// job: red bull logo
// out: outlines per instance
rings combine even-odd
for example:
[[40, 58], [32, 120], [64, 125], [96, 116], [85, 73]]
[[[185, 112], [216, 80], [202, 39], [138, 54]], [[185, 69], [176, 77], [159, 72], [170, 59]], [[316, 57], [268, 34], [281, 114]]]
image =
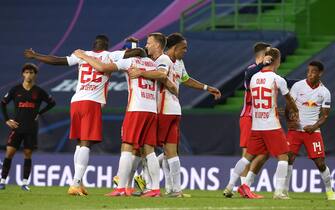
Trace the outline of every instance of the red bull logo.
[[307, 101], [303, 103], [302, 104], [302, 105], [310, 107], [317, 107], [318, 106], [316, 102], [310, 100], [308, 101]]

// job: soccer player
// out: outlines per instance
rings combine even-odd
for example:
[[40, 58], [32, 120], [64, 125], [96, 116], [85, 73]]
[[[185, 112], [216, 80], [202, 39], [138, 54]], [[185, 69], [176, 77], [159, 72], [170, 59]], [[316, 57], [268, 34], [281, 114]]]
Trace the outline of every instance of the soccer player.
[[[77, 140], [78, 143], [75, 150], [74, 157], [74, 165], [75, 170], [73, 182], [68, 190], [68, 195], [77, 195], [82, 196], [88, 194], [82, 183], [82, 178], [86, 170], [88, 163], [90, 150], [91, 146], [102, 141], [102, 112], [101, 108], [106, 102], [110, 73], [102, 73], [93, 68], [86, 62], [73, 55], [65, 57], [60, 57], [49, 55], [44, 55], [37, 53], [30, 49], [25, 51], [25, 56], [51, 65], [64, 65], [69, 66], [78, 65], [78, 82], [76, 91], [71, 100], [70, 115], [71, 120], [70, 127], [70, 139]], [[108, 52], [108, 37], [104, 35], [98, 35], [95, 39], [92, 51], [87, 51], [87, 54], [105, 63], [109, 63], [121, 59], [125, 55], [125, 51]]]
[[[11, 166], [11, 162], [16, 152], [20, 147], [20, 146], [23, 141], [24, 153], [24, 159], [23, 182], [21, 189], [25, 191], [30, 191], [28, 184], [28, 179], [30, 175], [32, 163], [32, 154], [35, 149], [37, 149], [38, 121], [39, 116], [46, 112], [55, 106], [55, 100], [44, 90], [36, 85], [36, 80], [38, 71], [38, 67], [34, 64], [30, 63], [25, 63], [22, 69], [23, 83], [15, 86], [5, 95], [1, 102], [1, 107], [5, 122], [11, 130], [7, 143], [5, 158], [3, 162], [0, 184], [0, 189], [5, 189], [5, 182]], [[7, 112], [7, 105], [10, 101], [14, 102], [15, 113], [12, 119], [10, 118]], [[46, 102], [47, 104], [44, 108], [40, 110], [41, 102]]]
[[[283, 193], [284, 189], [285, 181], [288, 169], [288, 152], [289, 150], [286, 139], [278, 118], [277, 105], [277, 101], [276, 101], [278, 89], [285, 96], [287, 108], [298, 117], [298, 110], [291, 96], [290, 96], [286, 81], [275, 73], [280, 65], [280, 51], [275, 48], [271, 48], [264, 54], [271, 56], [273, 60], [269, 66], [263, 67], [261, 71], [255, 74], [252, 78], [250, 84], [250, 88], [252, 96], [252, 127], [251, 136], [248, 143], [246, 154], [237, 162], [231, 175], [229, 182], [224, 191], [226, 197], [232, 196], [233, 187], [243, 171], [257, 155], [270, 153], [270, 154], [278, 159], [278, 163], [276, 173], [276, 187], [274, 195], [274, 199], [287, 199], [287, 196]], [[250, 195], [250, 188], [246, 185], [242, 185], [242, 189], [246, 195]], [[250, 198], [255, 198], [251, 196]]]
[[[157, 90], [157, 84], [156, 79], [168, 86], [173, 83], [165, 82], [167, 79], [167, 74], [163, 71], [157, 70], [156, 65], [151, 59], [146, 57], [142, 58], [132, 58], [120, 60], [114, 64], [104, 64], [84, 54], [83, 51], [77, 50], [75, 54], [88, 62], [98, 70], [104, 72], [111, 72], [120, 69], [127, 71], [126, 77], [128, 82], [128, 102], [126, 114], [122, 126], [122, 139], [121, 154], [118, 172], [120, 179], [118, 186], [110, 193], [106, 195], [111, 196], [122, 196], [127, 194], [126, 189], [130, 174], [133, 167], [133, 149], [138, 149], [143, 147], [152, 183], [151, 190], [146, 192], [141, 196], [145, 197], [156, 197], [160, 196], [159, 181], [159, 165], [158, 160], [154, 151], [157, 141], [157, 104], [156, 100]], [[152, 79], [146, 79], [142, 77], [134, 79], [130, 78], [128, 75], [131, 68], [137, 68], [144, 72], [148, 72], [146, 75]], [[175, 86], [173, 92], [177, 94]], [[144, 49], [142, 54], [145, 54]]]
[[[179, 129], [181, 110], [178, 97], [172, 94], [161, 85], [159, 101], [158, 134], [159, 145], [163, 146], [165, 155], [162, 165], [165, 176], [166, 188], [166, 193], [171, 197], [182, 197], [180, 171], [180, 161], [178, 155], [178, 147], [180, 136]], [[215, 99], [219, 99], [221, 95], [220, 91], [213, 87], [204, 84], [190, 77], [187, 73], [182, 59], [187, 51], [187, 40], [179, 33], [174, 33], [168, 36], [166, 46], [167, 50], [165, 54], [163, 54], [163, 49], [159, 47], [155, 47], [155, 36], [162, 36], [158, 33], [154, 33], [153, 35], [148, 37], [147, 48], [149, 53], [153, 58], [157, 58], [156, 61], [157, 65], [167, 72], [168, 76], [174, 83], [179, 90], [180, 83], [188, 87], [207, 91], [214, 95]], [[138, 76], [146, 77], [145, 75], [140, 73]]]
[[290, 93], [296, 104], [299, 110], [299, 122], [289, 121], [289, 129], [287, 136], [291, 153], [289, 161], [289, 167], [285, 190], [286, 195], [289, 189], [289, 183], [292, 173], [294, 160], [299, 151], [300, 147], [304, 145], [308, 154], [308, 156], [315, 164], [319, 170], [325, 186], [326, 195], [328, 200], [335, 200], [334, 192], [332, 188], [330, 171], [325, 162], [325, 155], [323, 139], [321, 133], [320, 127], [325, 123], [330, 113], [331, 97], [329, 90], [322, 84], [321, 79], [324, 71], [324, 67], [322, 63], [318, 61], [313, 61], [309, 63], [307, 71], [307, 78], [295, 83], [291, 88]]
[[[251, 133], [252, 115], [252, 106], [251, 93], [249, 87], [252, 76], [261, 70], [266, 64], [263, 64], [264, 59], [266, 50], [272, 45], [262, 42], [257, 42], [254, 46], [255, 63], [249, 66], [245, 71], [244, 88], [245, 86], [244, 101], [243, 108], [240, 115], [240, 146], [242, 149], [242, 158], [247, 150], [248, 141], [249, 141]], [[266, 161], [269, 156], [261, 154], [256, 157], [248, 167], [242, 172], [241, 177], [241, 185], [246, 184], [250, 187], [253, 182], [255, 177]], [[270, 61], [266, 60], [268, 62]]]

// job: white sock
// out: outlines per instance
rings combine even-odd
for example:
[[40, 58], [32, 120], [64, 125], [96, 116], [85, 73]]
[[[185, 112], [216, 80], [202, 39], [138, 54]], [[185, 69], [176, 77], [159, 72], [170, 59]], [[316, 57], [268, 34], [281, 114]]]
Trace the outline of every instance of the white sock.
[[168, 161], [166, 158], [166, 157], [165, 155], [162, 163], [162, 168], [164, 173], [165, 179], [165, 189], [167, 193], [168, 193], [172, 192], [173, 188], [173, 183], [172, 179], [170, 175], [170, 170], [169, 166]]
[[6, 183], [6, 179], [1, 178], [0, 182], [1, 184], [5, 184]]
[[282, 192], [284, 190], [286, 177], [287, 177], [288, 169], [288, 162], [286, 161], [278, 161], [276, 172], [275, 171], [276, 177], [276, 188], [275, 188], [277, 192]]
[[246, 183], [250, 188], [251, 186], [254, 182], [256, 175], [256, 174], [249, 170], [247, 175], [246, 178]]
[[160, 173], [159, 163], [155, 153], [153, 152], [146, 156], [148, 168], [149, 174], [151, 178], [152, 183], [152, 190], [157, 190], [159, 189]]
[[240, 177], [241, 185], [246, 184], [246, 177], [241, 177], [243, 176]]
[[77, 156], [77, 162], [75, 165], [75, 172], [73, 182], [73, 186], [77, 187], [80, 186], [81, 181], [84, 174], [86, 170], [88, 164], [89, 158], [90, 149], [87, 147], [86, 146], [82, 146], [79, 150]]
[[162, 163], [165, 156], [164, 153], [162, 153], [157, 157], [159, 162], [160, 167], [162, 167]]
[[77, 145], [76, 146], [74, 154], [74, 166], [77, 162], [77, 160], [80, 147], [81, 146]]
[[292, 174], [293, 169], [293, 165], [288, 165], [288, 170], [287, 175], [285, 181], [284, 190], [288, 192], [289, 190], [290, 185], [290, 181]]
[[320, 173], [324, 183], [326, 192], [332, 191], [331, 180], [330, 171], [328, 167], [329, 166], [327, 166], [325, 171], [321, 172], [320, 170]]
[[140, 162], [141, 162], [142, 158], [135, 155], [132, 155], [132, 165], [131, 170], [128, 181], [127, 186], [128, 187], [132, 187], [133, 179], [136, 171]]
[[250, 164], [250, 161], [243, 157], [236, 163], [236, 164], [232, 173], [231, 174], [229, 182], [226, 188], [230, 190], [232, 190], [240, 176], [240, 175], [248, 164]]
[[178, 156], [171, 158], [167, 160], [169, 165], [170, 171], [170, 175], [172, 180], [173, 186], [173, 192], [180, 192], [181, 190], [181, 182], [180, 165], [180, 160]]
[[143, 167], [142, 170], [142, 175], [146, 183], [146, 189], [151, 190], [152, 188], [152, 184], [150, 183], [152, 183], [150, 175], [149, 176], [148, 165], [146, 159], [143, 159], [142, 162]]
[[28, 179], [23, 179], [22, 184], [23, 185], [28, 185]]
[[119, 181], [118, 188], [125, 188], [129, 179], [129, 177], [132, 167], [132, 154], [131, 152], [123, 151], [125, 152], [121, 152], [121, 155], [119, 161], [119, 169], [118, 167]]

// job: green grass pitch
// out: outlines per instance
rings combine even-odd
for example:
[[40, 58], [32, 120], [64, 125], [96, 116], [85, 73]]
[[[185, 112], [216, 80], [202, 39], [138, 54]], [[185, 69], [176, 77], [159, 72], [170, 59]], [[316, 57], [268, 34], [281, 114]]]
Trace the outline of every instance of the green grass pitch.
[[126, 209], [137, 209], [148, 210], [152, 209], [157, 210], [161, 209], [168, 210], [199, 210], [201, 209], [216, 210], [222, 209], [227, 210], [231, 209], [234, 210], [283, 210], [287, 209], [292, 210], [312, 210], [316, 209], [329, 210], [335, 210], [335, 201], [326, 201], [324, 193], [290, 193], [291, 200], [272, 200], [272, 193], [259, 193], [265, 196], [265, 199], [255, 200], [242, 199], [237, 195], [230, 199], [224, 198], [221, 191], [216, 191], [186, 190], [185, 193], [191, 194], [192, 198], [168, 198], [164, 197], [160, 198], [119, 197], [113, 198], [103, 196], [111, 189], [101, 188], [88, 189], [90, 195], [83, 197], [67, 196], [67, 187], [31, 187], [31, 192], [25, 192], [21, 190], [19, 186], [7, 185], [6, 190], [0, 191], [0, 210], [71, 210]]

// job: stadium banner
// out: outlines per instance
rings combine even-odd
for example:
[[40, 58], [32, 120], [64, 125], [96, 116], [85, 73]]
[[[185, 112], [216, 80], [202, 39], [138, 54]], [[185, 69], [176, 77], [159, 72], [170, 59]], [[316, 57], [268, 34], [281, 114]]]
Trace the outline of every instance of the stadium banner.
[[[182, 166], [181, 170], [182, 182], [182, 188], [190, 189], [213, 190], [219, 190], [224, 188], [228, 182], [230, 173], [238, 160], [238, 157], [217, 156], [181, 156], [181, 162]], [[74, 173], [73, 166], [73, 155], [67, 154], [47, 154], [37, 154], [33, 155], [33, 165], [29, 183], [34, 186], [66, 186], [70, 184]], [[92, 155], [86, 173], [83, 178], [84, 185], [88, 187], [113, 187], [112, 177], [117, 173], [119, 157], [110, 155]], [[324, 191], [324, 186], [319, 172], [312, 161], [306, 158], [298, 157], [295, 163], [290, 185], [292, 192], [320, 192]], [[253, 185], [253, 190], [260, 191], [274, 191], [275, 180], [273, 176], [278, 162], [274, 159], [270, 159], [265, 165]], [[13, 160], [7, 183], [21, 185], [23, 170], [23, 155], [19, 152]], [[334, 179], [335, 170], [331, 167], [335, 165], [335, 157], [327, 158], [327, 163], [330, 167], [332, 179]], [[164, 187], [163, 174], [161, 169], [161, 186]], [[1, 151], [0, 157], [2, 161], [5, 154]]]

